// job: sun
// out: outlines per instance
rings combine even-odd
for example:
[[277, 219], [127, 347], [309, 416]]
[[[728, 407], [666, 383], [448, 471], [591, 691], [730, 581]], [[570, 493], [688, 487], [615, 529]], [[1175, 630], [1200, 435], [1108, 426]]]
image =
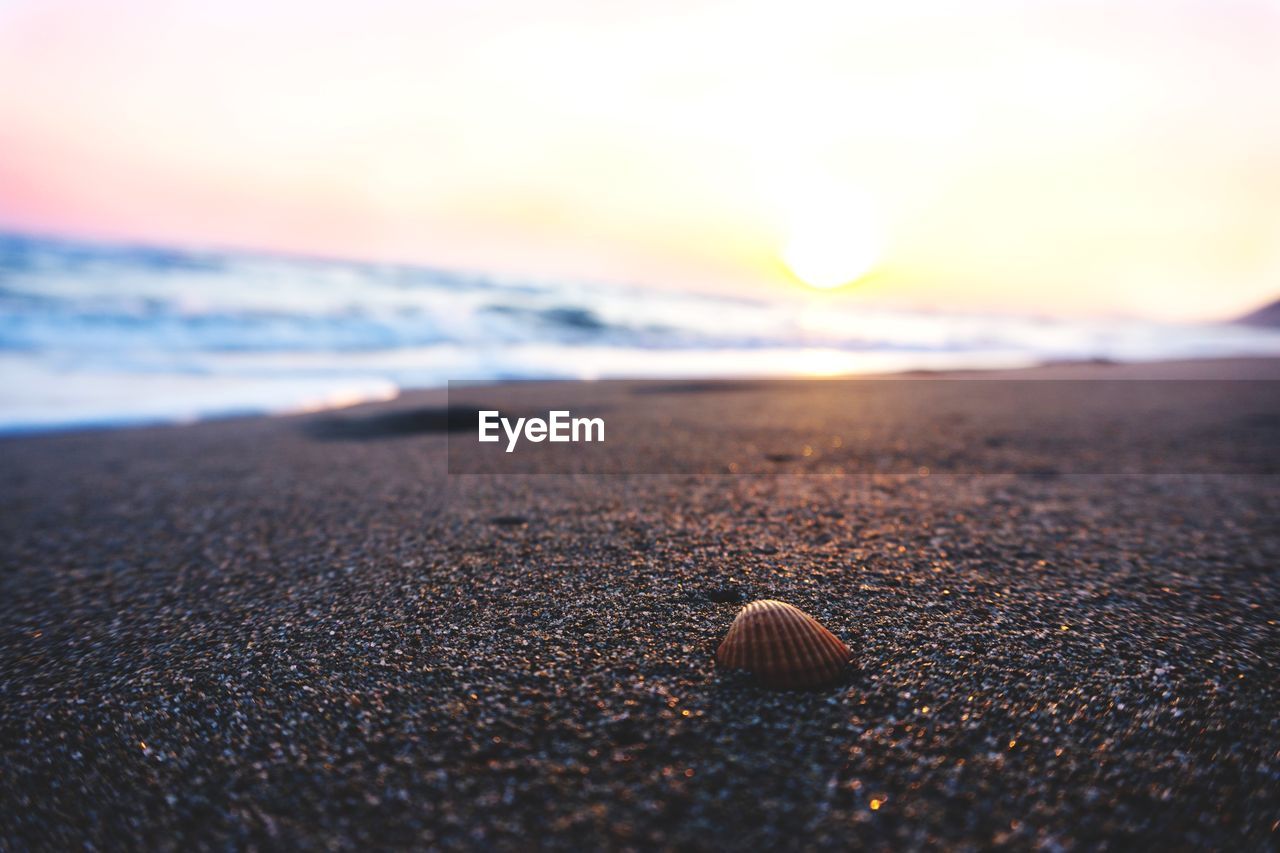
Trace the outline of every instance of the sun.
[[832, 289], [856, 282], [872, 271], [880, 260], [883, 249], [883, 237], [873, 204], [866, 194], [845, 188], [817, 187], [796, 195], [787, 223], [786, 237], [780, 257], [796, 278], [815, 288]]

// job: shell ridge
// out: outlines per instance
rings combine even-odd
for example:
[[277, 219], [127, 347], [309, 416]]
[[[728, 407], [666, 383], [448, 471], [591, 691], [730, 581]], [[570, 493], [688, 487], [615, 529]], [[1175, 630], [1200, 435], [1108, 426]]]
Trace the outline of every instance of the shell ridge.
[[757, 609], [748, 605], [739, 615], [735, 622], [737, 629], [737, 638], [735, 646], [734, 663], [735, 668], [750, 669], [751, 653], [754, 641], [753, 637]]
[[826, 658], [828, 669], [833, 679], [839, 676], [847, 668], [849, 660], [849, 656], [846, 651], [842, 651], [844, 645], [837, 640], [837, 646], [828, 645], [826, 649]]
[[835, 660], [835, 656], [827, 643], [829, 633], [817, 620], [809, 619], [810, 632], [809, 636], [814, 648], [814, 658], [824, 680], [834, 678], [839, 672], [840, 662]]
[[723, 665], [727, 668], [739, 668], [743, 662], [743, 622], [742, 613], [734, 621], [717, 654], [723, 656]]
[[824, 680], [834, 677], [837, 669], [833, 665], [832, 654], [825, 644], [826, 636], [830, 634], [816, 620], [804, 614], [805, 641], [809, 651], [809, 659], [810, 665], [817, 673], [817, 677]]
[[750, 618], [744, 618], [738, 626], [735, 637], [734, 650], [734, 654], [735, 666], [741, 667], [746, 665], [748, 658], [748, 653], [750, 637]]
[[748, 669], [750, 665], [751, 653], [754, 641], [752, 636], [753, 632], [753, 627], [758, 617], [759, 607], [754, 607], [755, 601], [745, 607], [734, 620], [730, 630], [730, 636], [726, 638], [726, 642], [732, 639], [727, 650], [725, 665], [729, 668], [737, 668]]
[[795, 673], [792, 680], [797, 682], [805, 679], [813, 665], [814, 651], [810, 644], [807, 628], [802, 614], [788, 610], [783, 612], [780, 623], [788, 637], [788, 646], [792, 657], [798, 665], [799, 672]]
[[722, 666], [726, 668], [731, 668], [735, 649], [734, 641], [736, 630], [736, 619], [728, 633], [718, 646], [716, 652], [716, 661], [718, 666]]
[[[759, 649], [761, 656], [761, 677], [768, 683], [776, 681], [778, 676], [776, 664], [780, 663], [781, 641], [776, 620], [765, 617], [762, 621], [762, 635]], [[771, 609], [762, 607], [761, 610]]]
[[834, 652], [842, 657], [846, 664], [851, 656], [851, 652], [847, 645], [835, 635], [824, 628], [824, 632]]
[[779, 618], [779, 627], [785, 637], [786, 648], [791, 658], [797, 665], [796, 670], [788, 674], [787, 681], [793, 684], [799, 684], [809, 680], [813, 666], [813, 656], [808, 642], [806, 616], [800, 611], [788, 605]]
[[784, 686], [789, 684], [791, 677], [789, 662], [797, 659], [795, 644], [782, 608], [774, 608], [771, 620], [777, 640], [773, 649], [773, 668], [771, 677], [775, 683]]
[[754, 674], [760, 683], [775, 688], [797, 688], [818, 686], [836, 680], [849, 665], [851, 656], [846, 644], [813, 617], [793, 605], [773, 599], [760, 599], [749, 603], [740, 610], [716, 651], [716, 665], [724, 668], [745, 670]]

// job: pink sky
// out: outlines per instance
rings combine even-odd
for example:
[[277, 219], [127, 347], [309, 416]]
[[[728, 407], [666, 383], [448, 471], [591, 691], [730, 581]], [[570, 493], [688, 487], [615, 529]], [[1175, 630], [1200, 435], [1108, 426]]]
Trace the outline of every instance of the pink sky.
[[846, 198], [868, 199], [876, 221], [849, 240], [875, 255], [875, 275], [839, 295], [884, 304], [1184, 318], [1228, 316], [1280, 294], [1280, 2], [1017, 2], [837, 4], [731, 2], [638, 4], [478, 2], [197, 2], [193, 0], [11, 0], [0, 5], [0, 226], [42, 232], [408, 260], [535, 276], [569, 276], [743, 292], [800, 287], [780, 260], [797, 237], [838, 266], [848, 248], [821, 223]]

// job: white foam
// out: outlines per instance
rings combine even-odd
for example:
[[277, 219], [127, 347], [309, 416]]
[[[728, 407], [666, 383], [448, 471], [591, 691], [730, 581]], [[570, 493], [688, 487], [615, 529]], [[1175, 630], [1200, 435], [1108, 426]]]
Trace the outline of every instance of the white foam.
[[773, 376], [817, 376], [924, 369], [1016, 367], [1051, 360], [1107, 359], [1129, 361], [1280, 354], [1280, 331], [1224, 325], [1191, 325], [903, 312], [796, 294], [769, 300], [659, 292], [570, 282], [512, 282], [419, 269], [222, 254], [191, 255], [64, 243], [0, 236], [0, 431], [187, 420], [228, 415], [306, 410], [388, 398], [400, 388], [440, 387], [451, 379]]

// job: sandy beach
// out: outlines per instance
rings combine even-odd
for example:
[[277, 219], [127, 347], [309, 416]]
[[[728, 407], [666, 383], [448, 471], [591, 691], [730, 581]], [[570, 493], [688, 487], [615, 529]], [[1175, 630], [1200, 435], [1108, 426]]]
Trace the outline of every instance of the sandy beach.
[[[833, 431], [817, 405], [796, 416], [758, 387], [733, 438], [743, 460], [771, 452], [762, 470], [734, 475], [450, 476], [438, 391], [344, 412], [0, 440], [0, 750], [0, 848], [133, 848], [802, 848], [1274, 849], [1280, 842], [1280, 475], [1261, 473], [1074, 474], [1071, 462], [982, 475], [812, 473], [800, 448]], [[855, 666], [846, 682], [824, 690], [779, 692], [714, 668], [713, 650], [742, 604], [757, 598], [783, 599], [813, 615], [850, 646]], [[1027, 378], [1143, 378], [1280, 379], [1280, 360], [1239, 360], [1158, 366], [1066, 365], [1023, 374]], [[721, 408], [705, 386], [675, 384], [643, 402], [711, 420]], [[964, 455], [986, 428], [980, 420], [956, 431], [918, 428]], [[1278, 421], [1254, 418], [1239, 427], [1253, 445], [1276, 448]], [[1196, 424], [1171, 419], [1159, 434], [1200, 444]]]

